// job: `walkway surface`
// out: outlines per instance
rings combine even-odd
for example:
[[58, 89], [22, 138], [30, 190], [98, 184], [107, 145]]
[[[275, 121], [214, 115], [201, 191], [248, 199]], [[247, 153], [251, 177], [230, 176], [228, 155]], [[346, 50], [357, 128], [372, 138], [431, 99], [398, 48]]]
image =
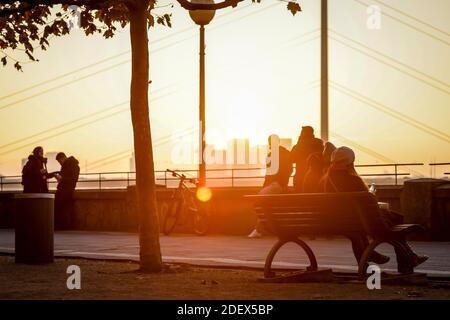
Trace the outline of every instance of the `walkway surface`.
[[[173, 235], [160, 237], [162, 254], [164, 262], [178, 262], [202, 265], [250, 267], [262, 268], [267, 254], [277, 239], [271, 237], [255, 239], [237, 236], [208, 236], [200, 237], [192, 235]], [[139, 260], [138, 234], [132, 233], [75, 231], [55, 232], [55, 257], [79, 257], [99, 259], [112, 259]], [[305, 239], [315, 253], [320, 267], [331, 267], [334, 271], [349, 272], [357, 271], [356, 263], [352, 253], [350, 242], [344, 239], [335, 239], [329, 240], [323, 239], [311, 240]], [[420, 254], [427, 254], [431, 258], [415, 270], [426, 273], [431, 276], [450, 277], [450, 242], [411, 242], [413, 248]], [[308, 262], [306, 255], [294, 244], [288, 244], [280, 251], [275, 259], [274, 266], [282, 268], [304, 268]], [[14, 230], [0, 229], [0, 253], [14, 253]], [[386, 245], [381, 245], [378, 251], [391, 256], [392, 261], [382, 267], [382, 271], [395, 271], [396, 267], [393, 249]]]

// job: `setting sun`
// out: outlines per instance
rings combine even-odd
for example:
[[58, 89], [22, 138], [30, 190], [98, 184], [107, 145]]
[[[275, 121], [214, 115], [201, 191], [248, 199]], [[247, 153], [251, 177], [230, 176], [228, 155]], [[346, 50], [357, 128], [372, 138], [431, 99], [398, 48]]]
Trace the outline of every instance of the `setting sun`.
[[212, 197], [212, 192], [210, 188], [206, 187], [199, 187], [197, 190], [196, 195], [198, 200], [199, 200], [202, 202], [208, 202]]

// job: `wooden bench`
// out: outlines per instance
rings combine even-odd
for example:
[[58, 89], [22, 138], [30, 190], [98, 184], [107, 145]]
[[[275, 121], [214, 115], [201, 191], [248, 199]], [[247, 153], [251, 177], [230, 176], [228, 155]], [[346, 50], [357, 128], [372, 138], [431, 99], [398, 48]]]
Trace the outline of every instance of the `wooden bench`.
[[[272, 269], [272, 262], [277, 252], [287, 243], [293, 242], [300, 246], [307, 254], [310, 264], [307, 270], [313, 272], [318, 270], [317, 260], [312, 250], [300, 237], [305, 236], [344, 236], [349, 238], [353, 236], [367, 236], [371, 239], [359, 262], [358, 274], [365, 277], [369, 258], [378, 245], [382, 243], [388, 243], [402, 253], [409, 265], [413, 265], [412, 258], [406, 254], [405, 243], [405, 238], [408, 233], [423, 231], [422, 226], [411, 224], [403, 224], [388, 228], [382, 219], [376, 198], [370, 192], [351, 192], [353, 193], [303, 194], [252, 195], [245, 197], [254, 202], [257, 216], [267, 230], [277, 236], [278, 240], [267, 255], [265, 263], [264, 278], [272, 278], [276, 276]], [[412, 267], [404, 273], [414, 273]]]

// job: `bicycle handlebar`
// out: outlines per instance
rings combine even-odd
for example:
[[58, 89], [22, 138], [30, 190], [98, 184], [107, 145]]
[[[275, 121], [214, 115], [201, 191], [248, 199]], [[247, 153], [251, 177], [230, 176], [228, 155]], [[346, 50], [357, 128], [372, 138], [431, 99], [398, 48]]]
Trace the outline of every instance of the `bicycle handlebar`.
[[188, 178], [183, 174], [181, 174], [177, 172], [174, 170], [166, 169], [166, 171], [171, 173], [172, 175], [172, 176], [180, 178], [182, 181], [185, 180], [189, 181], [190, 183], [197, 184], [198, 182], [199, 181], [195, 178]]

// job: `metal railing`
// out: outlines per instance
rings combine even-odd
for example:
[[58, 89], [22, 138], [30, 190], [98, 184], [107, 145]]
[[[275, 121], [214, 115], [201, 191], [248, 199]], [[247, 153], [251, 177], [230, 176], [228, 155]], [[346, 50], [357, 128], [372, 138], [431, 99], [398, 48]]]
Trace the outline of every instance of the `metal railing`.
[[[450, 168], [450, 162], [443, 162], [441, 163], [429, 163], [429, 165], [431, 169], [431, 177], [433, 177], [433, 179], [436, 175], [436, 168], [439, 167], [449, 166]], [[445, 172], [442, 174], [446, 175], [450, 175], [450, 172]]]
[[[100, 172], [98, 173], [85, 173], [81, 174], [78, 182], [77, 189], [110, 189], [125, 188], [136, 183], [136, 176], [135, 172]], [[231, 168], [207, 169], [207, 180], [212, 182], [221, 180], [228, 181], [228, 187], [236, 187], [241, 182], [247, 182], [252, 186], [256, 186], [262, 184], [255, 181], [264, 179], [264, 172], [265, 168], [257, 167], [253, 168]], [[391, 172], [360, 173], [361, 177], [371, 177], [375, 178], [386, 177], [393, 177], [395, 185], [398, 185], [399, 177], [411, 176], [411, 172], [399, 172], [399, 167], [409, 167], [424, 166], [424, 163], [393, 163], [391, 164], [379, 164], [357, 165], [354, 167], [367, 169], [380, 168], [389, 168]], [[16, 191], [22, 189], [21, 182], [21, 176], [0, 176], [0, 191]], [[157, 170], [155, 173], [155, 179], [157, 184], [162, 184], [167, 188], [172, 181], [179, 181], [171, 176], [171, 174], [164, 170]], [[198, 177], [198, 169], [177, 170], [193, 177]], [[49, 187], [54, 189], [57, 182], [50, 180]], [[434, 166], [443, 165], [450, 165], [450, 163], [438, 163], [434, 164], [429, 164]], [[259, 173], [251, 174], [250, 171], [259, 171]]]
[[[419, 166], [423, 166], [425, 164], [421, 163], [401, 163], [399, 164], [396, 163], [392, 164], [382, 164], [362, 165], [355, 165], [355, 167], [360, 168], [382, 167], [390, 167], [394, 169], [394, 173], [390, 174], [375, 174], [376, 177], [377, 176], [394, 176], [395, 178], [395, 185], [398, 185], [398, 177], [401, 176], [408, 176], [411, 174], [409, 173], [399, 173], [398, 170], [399, 167]], [[361, 174], [361, 176], [374, 176], [374, 175], [369, 175]]]

